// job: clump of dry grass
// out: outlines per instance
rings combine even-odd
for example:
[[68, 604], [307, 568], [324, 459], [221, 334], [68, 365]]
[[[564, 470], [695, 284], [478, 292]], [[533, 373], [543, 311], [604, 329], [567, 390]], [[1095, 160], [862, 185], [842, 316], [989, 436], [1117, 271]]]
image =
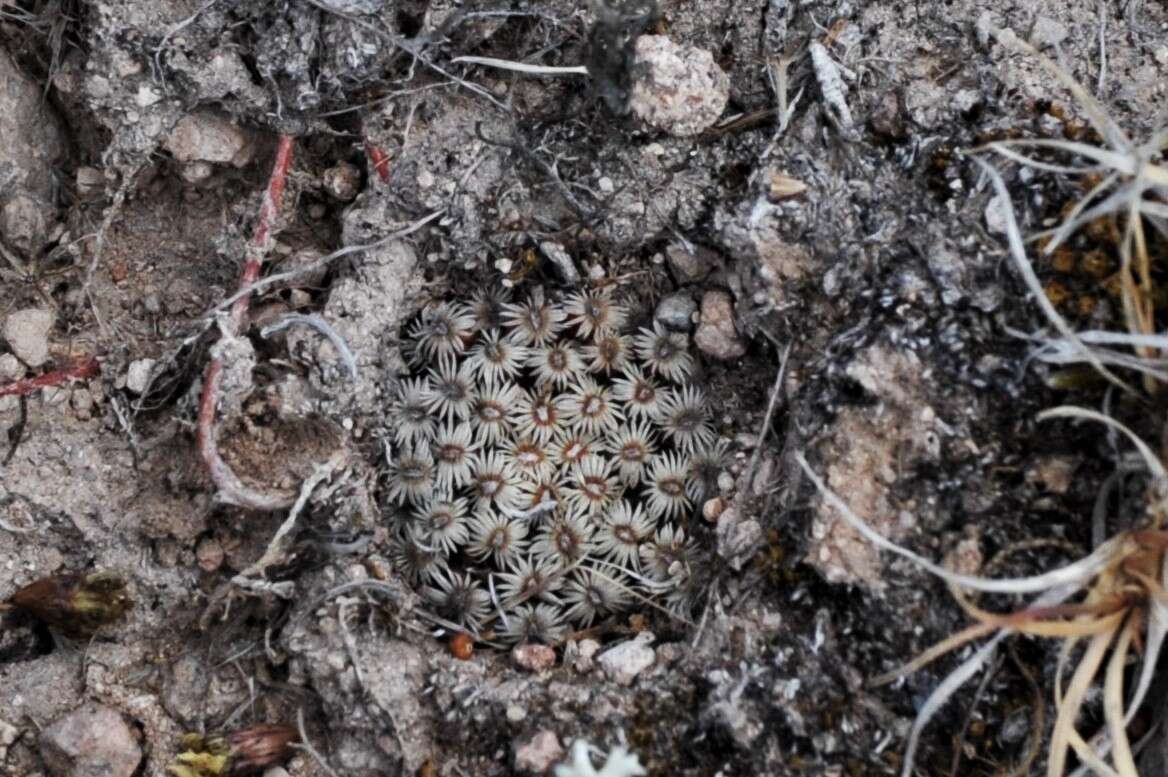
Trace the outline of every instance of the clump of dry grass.
[[[989, 143], [984, 149], [1035, 170], [1087, 180], [1099, 179], [1055, 227], [1031, 236], [1044, 241], [1042, 252], [1048, 256], [1081, 229], [1101, 218], [1117, 218], [1124, 226], [1118, 249], [1120, 260], [1119, 280], [1126, 332], [1098, 331], [1076, 332], [1048, 300], [1026, 254], [1025, 245], [1012, 210], [1005, 182], [994, 168], [977, 156], [973, 157], [989, 177], [1004, 208], [1011, 257], [1050, 324], [1058, 331], [1060, 338], [1037, 337], [1040, 346], [1036, 354], [1040, 360], [1058, 364], [1082, 362], [1090, 364], [1111, 383], [1128, 391], [1133, 389], [1109, 368], [1115, 367], [1141, 372], [1147, 392], [1157, 391], [1156, 381], [1168, 380], [1168, 337], [1155, 331], [1155, 290], [1147, 231], [1149, 227], [1168, 240], [1168, 168], [1161, 157], [1168, 144], [1168, 127], [1159, 129], [1141, 143], [1131, 139], [1096, 98], [1063, 69], [1008, 30], [995, 30], [995, 36], [1003, 45], [1034, 57], [1048, 74], [1066, 88], [1106, 146], [1099, 146], [1063, 139], [1023, 139]], [[1036, 151], [1066, 154], [1081, 164], [1057, 164], [1035, 156]]]
[[[1078, 407], [1060, 407], [1039, 415], [1040, 420], [1057, 418], [1100, 422], [1130, 439], [1150, 480], [1146, 509], [1127, 529], [1100, 543], [1091, 554], [1062, 568], [1027, 578], [993, 579], [957, 574], [893, 543], [872, 529], [823, 483], [801, 454], [797, 460], [822, 496], [853, 528], [879, 547], [909, 559], [944, 580], [975, 623], [935, 645], [899, 669], [876, 679], [877, 684], [896, 680], [979, 638], [989, 639], [943, 679], [920, 708], [908, 739], [902, 775], [910, 776], [922, 730], [948, 700], [989, 661], [1005, 637], [1018, 633], [1061, 640], [1054, 689], [1055, 718], [1048, 754], [1047, 776], [1062, 777], [1072, 750], [1081, 764], [1078, 771], [1113, 777], [1139, 777], [1127, 728], [1147, 695], [1168, 630], [1168, 542], [1168, 475], [1159, 456], [1132, 430], [1104, 414]], [[1168, 239], [1168, 168], [1160, 158], [1168, 140], [1168, 127], [1141, 142], [1134, 142], [1091, 94], [1064, 70], [1006, 29], [993, 31], [1000, 44], [1030, 56], [1069, 91], [1104, 143], [1100, 146], [1058, 138], [993, 142], [982, 149], [1024, 166], [1051, 174], [1098, 179], [1056, 227], [1031, 237], [1044, 240], [1042, 251], [1048, 254], [1094, 220], [1110, 217], [1122, 224], [1120, 282], [1125, 331], [1076, 331], [1047, 297], [1029, 259], [1002, 174], [980, 156], [971, 157], [985, 172], [1003, 208], [1010, 257], [1057, 336], [1035, 335], [1038, 359], [1053, 364], [1086, 363], [1123, 392], [1138, 393], [1117, 371], [1133, 370], [1142, 378], [1144, 392], [1155, 393], [1168, 378], [1168, 337], [1155, 331], [1154, 282], [1147, 230], [1152, 228]], [[1088, 741], [1076, 727], [1091, 687], [1101, 681], [1104, 730]], [[1022, 608], [1003, 614], [981, 609], [966, 597], [968, 590], [1031, 597]], [[1070, 156], [1076, 163], [1059, 165], [1038, 154]], [[1124, 678], [1133, 659], [1136, 667], [1131, 685]]]
[[[1040, 418], [1080, 418], [1103, 422], [1129, 436], [1152, 476], [1151, 498], [1144, 526], [1112, 537], [1087, 556], [1065, 567], [1032, 577], [1005, 579], [990, 579], [954, 573], [886, 539], [869, 526], [823, 483], [800, 453], [798, 462], [822, 496], [851, 526], [876, 545], [915, 562], [948, 583], [953, 594], [975, 623], [932, 647], [907, 664], [875, 680], [878, 685], [898, 679], [979, 638], [991, 637], [937, 686], [919, 710], [908, 741], [902, 775], [910, 775], [922, 730], [954, 693], [988, 662], [1004, 639], [1014, 633], [1061, 639], [1054, 695], [1056, 718], [1049, 748], [1048, 776], [1062, 777], [1070, 749], [1096, 774], [1112, 777], [1138, 777], [1126, 729], [1147, 694], [1168, 628], [1168, 533], [1163, 526], [1168, 503], [1168, 474], [1150, 448], [1131, 431], [1103, 415], [1079, 408], [1063, 407], [1046, 412]], [[1076, 720], [1106, 658], [1102, 690], [1106, 733], [1093, 748], [1076, 729]], [[1024, 608], [1003, 614], [981, 610], [964, 596], [966, 590], [1033, 597]], [[1141, 652], [1137, 680], [1126, 707], [1124, 701], [1126, 664], [1135, 652]], [[1085, 640], [1086, 646], [1065, 689], [1062, 680], [1076, 648]], [[1110, 750], [1114, 768], [1104, 761]]]

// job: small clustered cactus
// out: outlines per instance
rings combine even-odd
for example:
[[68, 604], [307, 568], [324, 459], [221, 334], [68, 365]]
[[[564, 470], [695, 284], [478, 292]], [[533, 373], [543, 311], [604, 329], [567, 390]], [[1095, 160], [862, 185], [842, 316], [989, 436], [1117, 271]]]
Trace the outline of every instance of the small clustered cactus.
[[426, 305], [407, 328], [404, 349], [412, 374], [401, 379], [392, 409], [388, 451], [388, 498], [399, 507], [394, 536], [394, 559], [438, 614], [476, 636], [489, 629], [504, 640], [559, 642], [571, 626], [584, 628], [647, 600], [683, 615], [693, 606], [695, 545], [687, 525], [695, 504], [713, 491], [727, 449], [713, 429], [703, 391], [688, 383], [694, 364], [686, 336], [655, 324], [628, 335], [629, 312], [603, 287], [550, 298], [539, 287], [513, 303], [503, 291], [480, 291], [467, 303], [450, 301]]

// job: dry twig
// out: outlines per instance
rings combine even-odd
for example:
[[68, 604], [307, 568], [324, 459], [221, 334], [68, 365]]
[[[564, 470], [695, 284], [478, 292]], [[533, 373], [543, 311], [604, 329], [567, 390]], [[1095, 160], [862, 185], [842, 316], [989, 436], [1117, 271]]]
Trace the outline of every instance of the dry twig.
[[22, 379], [0, 386], [0, 397], [26, 395], [41, 388], [59, 385], [71, 380], [82, 380], [98, 376], [100, 372], [100, 364], [95, 356], [77, 358], [72, 364], [60, 370], [53, 371], [31, 378]]
[[[223, 366], [221, 357], [213, 357], [205, 375], [197, 422], [197, 440], [200, 453], [223, 500], [244, 507], [260, 510], [273, 510], [287, 507], [287, 497], [262, 493], [244, 484], [221, 457], [217, 446], [215, 420]], [[277, 214], [293, 152], [293, 138], [284, 134], [279, 140], [274, 165], [260, 210], [252, 242], [247, 254], [239, 285], [243, 290], [257, 282], [266, 252], [270, 249], [273, 223]], [[250, 302], [250, 295], [244, 294], [235, 299], [231, 307], [227, 335], [234, 336], [242, 330]]]

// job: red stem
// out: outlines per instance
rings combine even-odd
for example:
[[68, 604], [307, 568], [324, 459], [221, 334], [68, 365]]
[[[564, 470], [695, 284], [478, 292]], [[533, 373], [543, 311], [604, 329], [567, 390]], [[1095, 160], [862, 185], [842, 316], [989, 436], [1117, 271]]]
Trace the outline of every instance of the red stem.
[[15, 395], [25, 395], [44, 387], [53, 386], [75, 379], [86, 379], [98, 376], [100, 372], [100, 364], [95, 356], [77, 358], [72, 364], [63, 369], [46, 373], [36, 377], [16, 381], [0, 387], [0, 397]]
[[[221, 359], [214, 357], [208, 365], [199, 406], [196, 435], [200, 453], [210, 472], [213, 481], [224, 498], [242, 506], [258, 509], [278, 509], [288, 505], [284, 498], [274, 498], [246, 487], [219, 455], [215, 432], [215, 418], [223, 366]], [[239, 285], [241, 290], [258, 280], [264, 258], [270, 249], [272, 224], [278, 212], [293, 152], [293, 137], [280, 135], [274, 164], [260, 209], [252, 241], [247, 251]], [[243, 328], [250, 302], [250, 295], [244, 295], [235, 301], [230, 310], [230, 335], [237, 335]]]
[[380, 147], [369, 141], [365, 143], [367, 154], [374, 170], [383, 181], [388, 182], [390, 176], [389, 169], [390, 159]]

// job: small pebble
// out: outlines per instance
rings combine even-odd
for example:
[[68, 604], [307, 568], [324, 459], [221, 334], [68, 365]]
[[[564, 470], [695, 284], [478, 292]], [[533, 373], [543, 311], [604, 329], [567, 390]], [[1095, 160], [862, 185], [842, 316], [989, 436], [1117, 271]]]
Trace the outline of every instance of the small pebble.
[[355, 166], [341, 160], [335, 165], [324, 172], [322, 176], [322, 182], [325, 189], [332, 197], [343, 202], [348, 202], [354, 199], [360, 191], [361, 175], [360, 170]]
[[550, 241], [546, 241], [539, 244], [540, 249], [558, 271], [562, 280], [570, 285], [579, 284], [580, 276], [575, 264], [568, 252], [562, 244]]
[[193, 184], [198, 184], [208, 180], [212, 177], [214, 170], [213, 165], [208, 162], [202, 161], [194, 161], [182, 166], [180, 173], [184, 181]]
[[141, 394], [148, 388], [153, 368], [156, 363], [154, 359], [146, 358], [132, 361], [127, 369], [125, 385], [130, 392], [137, 394]]
[[666, 249], [665, 258], [678, 281], [684, 283], [699, 281], [708, 275], [711, 269], [711, 263], [706, 253], [700, 250], [690, 252], [680, 245], [671, 245]]
[[697, 310], [697, 305], [692, 296], [685, 292], [677, 292], [662, 299], [657, 306], [654, 318], [667, 328], [679, 332], [689, 332], [693, 325], [693, 317]]
[[82, 387], [74, 390], [71, 396], [71, 405], [77, 417], [81, 420], [87, 420], [91, 418], [94, 405], [94, 400], [92, 395], [88, 388]]
[[700, 350], [710, 356], [722, 360], [729, 360], [739, 358], [745, 354], [746, 348], [735, 327], [733, 315], [733, 304], [729, 293], [722, 291], [712, 290], [706, 292], [702, 299], [701, 312], [701, 322], [694, 337], [694, 341]]
[[600, 648], [599, 642], [592, 639], [584, 639], [576, 643], [576, 649], [572, 665], [576, 672], [583, 674], [592, 671], [595, 663], [594, 658]]
[[547, 671], [555, 666], [556, 656], [554, 649], [545, 645], [529, 643], [524, 643], [516, 646], [512, 651], [512, 659], [517, 667], [536, 673]]
[[717, 482], [719, 490], [723, 493], [730, 493], [734, 487], [734, 478], [731, 474], [724, 472], [719, 475]]
[[651, 632], [641, 632], [636, 638], [620, 644], [600, 654], [597, 660], [607, 676], [619, 685], [630, 685], [638, 674], [652, 666], [656, 658], [654, 649], [650, 646], [655, 637]]
[[137, 739], [119, 712], [107, 706], [87, 704], [58, 720], [43, 730], [39, 738], [40, 751], [48, 772], [59, 777], [131, 777], [136, 771], [143, 755]]
[[5, 381], [13, 381], [21, 378], [25, 371], [19, 360], [12, 354], [6, 353], [0, 355], [0, 380]]
[[554, 731], [544, 729], [537, 733], [529, 740], [517, 744], [515, 751], [515, 767], [517, 771], [538, 774], [544, 774], [563, 757], [564, 751]]
[[1007, 230], [1008, 216], [1010, 204], [999, 195], [995, 194], [988, 202], [984, 211], [984, 216], [987, 228], [992, 234], [1005, 234]]
[[714, 497], [704, 503], [702, 510], [704, 519], [711, 523], [715, 523], [725, 508], [725, 501], [720, 497]]
[[15, 743], [20, 734], [20, 730], [15, 726], [0, 718], [0, 764], [5, 760], [9, 746]]
[[27, 308], [10, 313], [5, 320], [2, 335], [14, 354], [29, 367], [39, 367], [46, 363], [49, 357], [49, 347], [48, 336], [55, 320], [53, 311], [46, 308]]
[[256, 154], [257, 145], [251, 132], [238, 125], [227, 115], [212, 109], [204, 109], [187, 115], [178, 122], [164, 144], [177, 160], [184, 164], [197, 161], [231, 165], [240, 169], [250, 163]]
[[628, 105], [632, 113], [649, 125], [680, 137], [692, 136], [700, 133], [716, 122], [723, 112], [729, 97], [730, 79], [714, 60], [710, 51], [691, 46], [677, 44], [667, 37], [658, 35], [642, 35], [635, 42], [634, 80]]

